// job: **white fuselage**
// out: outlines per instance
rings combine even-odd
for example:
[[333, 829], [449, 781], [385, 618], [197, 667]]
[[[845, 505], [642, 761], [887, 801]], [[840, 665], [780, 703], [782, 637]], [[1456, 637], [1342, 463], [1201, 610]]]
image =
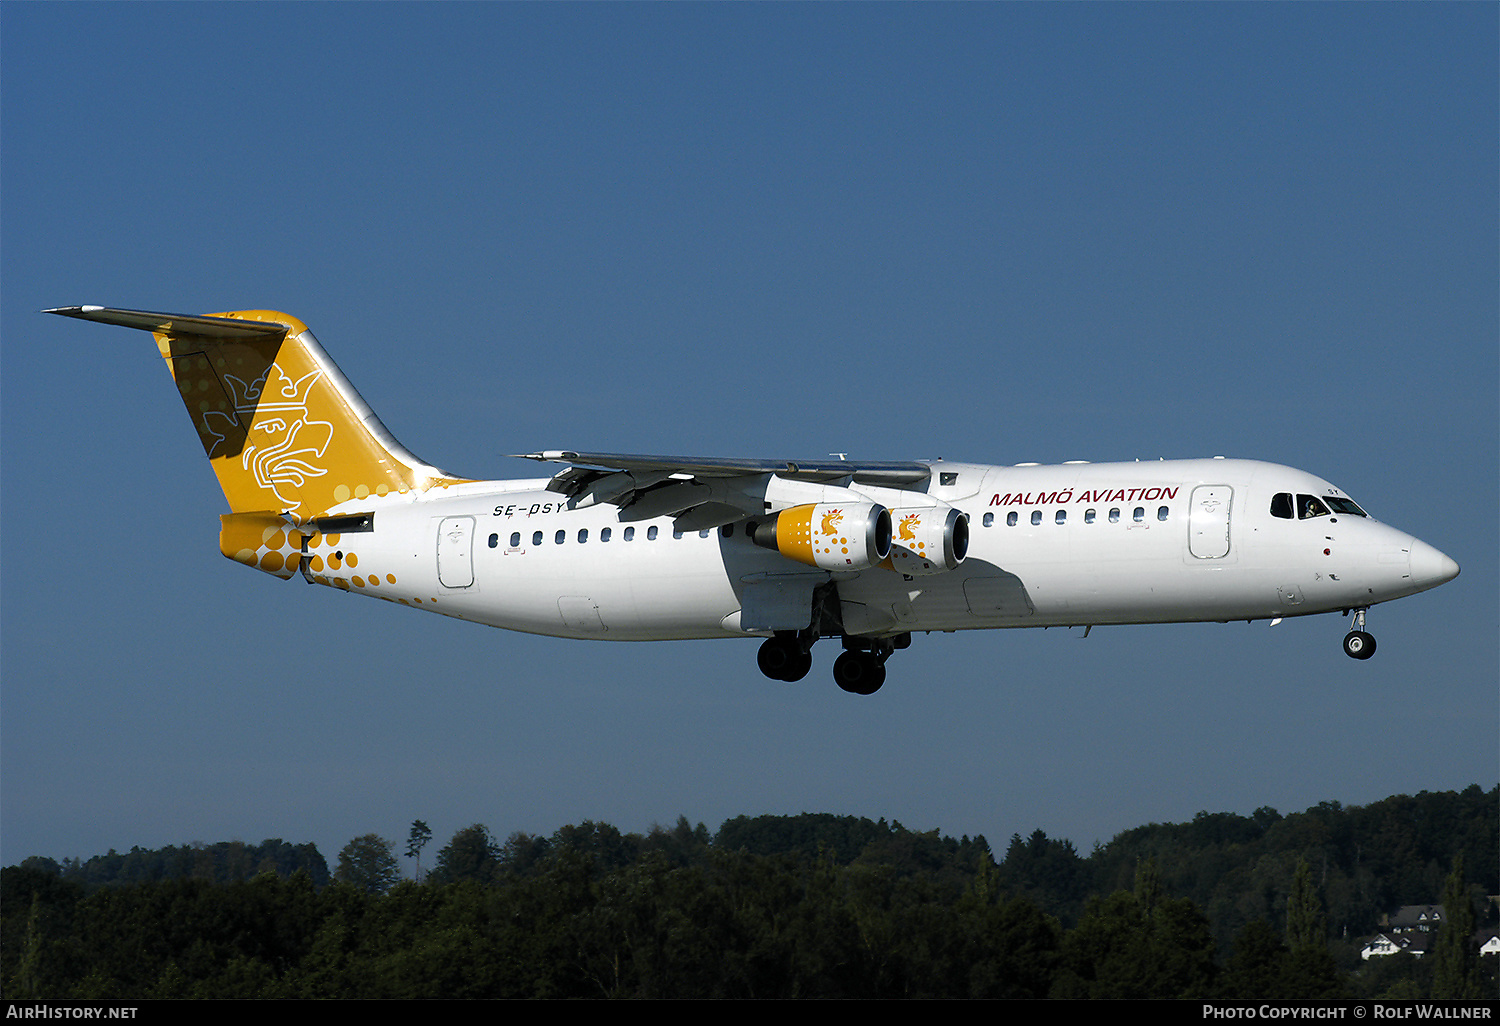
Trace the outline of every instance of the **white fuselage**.
[[1362, 608], [1432, 588], [1459, 572], [1454, 561], [1405, 533], [1356, 512], [1328, 512], [1304, 518], [1273, 514], [1273, 496], [1343, 499], [1343, 493], [1318, 477], [1271, 463], [1219, 459], [1007, 467], [937, 462], [922, 493], [861, 485], [838, 487], [771, 478], [764, 484], [767, 513], [799, 503], [867, 501], [898, 507], [921, 502], [952, 505], [970, 517], [968, 558], [952, 571], [914, 578], [883, 568], [837, 573], [801, 565], [751, 542], [742, 523], [674, 534], [672, 517], [631, 521], [629, 511], [604, 502], [576, 509], [542, 480], [463, 483], [424, 493], [351, 502], [331, 513], [373, 511], [373, 531], [313, 538], [311, 576], [339, 587], [494, 626], [559, 637], [638, 641], [766, 635], [771, 631], [740, 625], [747, 588], [783, 588], [791, 598], [833, 582], [844, 634], [880, 637], [910, 632], [1038, 626], [1249, 620]]
[[454, 477], [417, 458], [391, 435], [299, 319], [263, 309], [197, 316], [82, 305], [50, 313], [152, 332], [229, 505], [218, 535], [221, 554], [246, 566], [507, 629], [561, 637], [634, 641], [762, 636], [756, 665], [769, 678], [795, 682], [810, 670], [812, 645], [825, 636], [843, 639], [832, 675], [844, 691], [869, 695], [882, 686], [885, 660], [916, 632], [1021, 627], [1266, 619], [1342, 610], [1353, 613], [1343, 650], [1361, 661], [1376, 651], [1364, 619], [1369, 606], [1436, 587], [1459, 573], [1456, 562], [1410, 535], [1375, 521], [1330, 483], [1303, 472], [1267, 463], [1228, 459], [1006, 467], [927, 461], [871, 462], [735, 459], [556, 450], [521, 455], [558, 468], [548, 479], [481, 482]]

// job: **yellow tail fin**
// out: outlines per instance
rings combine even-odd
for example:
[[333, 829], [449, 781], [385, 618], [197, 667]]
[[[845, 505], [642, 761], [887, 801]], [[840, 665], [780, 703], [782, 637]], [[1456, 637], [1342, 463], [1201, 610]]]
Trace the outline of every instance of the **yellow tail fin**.
[[47, 312], [152, 331], [234, 515], [262, 512], [285, 516], [292, 523], [305, 523], [346, 502], [371, 496], [422, 490], [459, 480], [421, 461], [397, 442], [335, 365], [302, 322], [281, 312], [239, 311], [202, 316], [175, 315], [87, 306], [54, 309]]

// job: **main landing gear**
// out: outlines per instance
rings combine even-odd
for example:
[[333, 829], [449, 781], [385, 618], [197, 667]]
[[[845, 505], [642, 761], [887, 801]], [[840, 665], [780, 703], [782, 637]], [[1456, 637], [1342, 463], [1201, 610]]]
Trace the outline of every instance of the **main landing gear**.
[[[910, 646], [910, 634], [906, 633], [893, 638], [872, 638], [843, 636], [844, 650], [836, 660], [833, 669], [834, 680], [843, 691], [864, 695], [873, 694], [883, 685], [886, 674], [884, 663], [895, 650]], [[810, 648], [817, 639], [816, 635], [786, 631], [764, 641], [757, 656], [759, 668], [768, 678], [786, 681], [799, 681], [809, 672], [812, 662]]]
[[795, 682], [806, 676], [812, 667], [811, 644], [817, 640], [815, 636], [807, 638], [796, 632], [784, 631], [765, 641], [759, 649], [757, 659], [760, 670], [768, 678], [790, 682]]
[[1346, 654], [1353, 658], [1362, 660], [1370, 658], [1376, 650], [1376, 642], [1373, 636], [1364, 630], [1367, 608], [1354, 609], [1354, 621], [1343, 641], [1343, 647]]

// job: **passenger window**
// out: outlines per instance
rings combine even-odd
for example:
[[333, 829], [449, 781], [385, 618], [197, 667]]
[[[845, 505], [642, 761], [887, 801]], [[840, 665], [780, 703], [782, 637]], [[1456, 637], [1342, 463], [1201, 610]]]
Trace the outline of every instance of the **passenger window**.
[[1144, 516], [1145, 512], [1143, 507], [1136, 507], [1133, 512], [1133, 520], [1136, 522], [1140, 522], [1144, 521]]
[[1168, 520], [1169, 516], [1169, 507], [1165, 506], [1158, 507], [1157, 516], [1157, 520], [1164, 522]]
[[1096, 519], [1096, 510], [1092, 509], [1086, 509], [1084, 516], [1084, 520], [1086, 524], [1093, 524]]
[[499, 538], [498, 534], [492, 534], [489, 537], [488, 542], [489, 548], [497, 548]]
[[647, 533], [647, 540], [652, 541], [656, 540], [658, 536], [658, 530], [657, 526], [649, 526]]
[[543, 532], [539, 530], [534, 532], [532, 540], [532, 544], [535, 546], [539, 546], [543, 544]]
[[721, 532], [722, 536], [726, 538], [732, 537], [734, 532], [734, 525], [732, 524], [722, 526]]
[[566, 535], [566, 531], [561, 529], [555, 532], [555, 543], [560, 545], [565, 543]]
[[1298, 503], [1299, 519], [1306, 519], [1330, 515], [1329, 511], [1320, 499], [1310, 495], [1298, 495]]
[[635, 528], [632, 526], [624, 529], [623, 534], [623, 540], [627, 542], [633, 541], [635, 534]]
[[579, 543], [586, 543], [588, 539], [588, 529], [579, 529], [577, 539]]
[[682, 530], [678, 528], [674, 528], [672, 535], [674, 539], [678, 540], [682, 539], [684, 535]]
[[1111, 523], [1119, 523], [1121, 512], [1119, 508], [1112, 508], [1109, 512], [1108, 518]]
[[1042, 511], [1038, 510], [1032, 511], [1031, 522], [1034, 526], [1041, 524], [1043, 517]]
[[699, 537], [705, 539], [710, 536], [710, 529], [704, 529], [699, 531]]
[[601, 530], [599, 540], [603, 543], [610, 541], [612, 536], [612, 529], [607, 527], [602, 529]]
[[1277, 493], [1271, 498], [1270, 513], [1273, 517], [1284, 519], [1294, 519], [1293, 504], [1293, 497], [1291, 493]]
[[519, 548], [521, 543], [521, 536], [519, 532], [514, 532], [510, 538], [510, 547], [515, 548]]
[[1063, 525], [1066, 521], [1066, 510], [1059, 509], [1055, 515], [1055, 523], [1058, 525]]
[[984, 515], [983, 522], [983, 526], [987, 528], [993, 526], [994, 519], [994, 515], [992, 512], [988, 512]]
[[1018, 513], [1013, 511], [1008, 514], [1006, 524], [1011, 527], [1017, 526], [1018, 522]]

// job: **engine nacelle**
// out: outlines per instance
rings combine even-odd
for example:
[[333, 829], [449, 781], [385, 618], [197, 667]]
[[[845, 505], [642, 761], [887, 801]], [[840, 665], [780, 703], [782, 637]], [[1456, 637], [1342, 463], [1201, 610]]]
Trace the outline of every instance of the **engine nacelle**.
[[889, 560], [881, 565], [909, 576], [925, 576], [943, 573], [955, 569], [966, 557], [969, 544], [969, 525], [967, 515], [952, 507], [938, 506], [921, 508], [901, 508], [890, 511], [894, 527], [894, 537]]
[[890, 555], [892, 548], [892, 521], [889, 511], [879, 503], [819, 503], [797, 506], [779, 512], [774, 519], [758, 522], [753, 529], [752, 540], [759, 546], [776, 551], [790, 559], [826, 570], [860, 570], [880, 565]]

